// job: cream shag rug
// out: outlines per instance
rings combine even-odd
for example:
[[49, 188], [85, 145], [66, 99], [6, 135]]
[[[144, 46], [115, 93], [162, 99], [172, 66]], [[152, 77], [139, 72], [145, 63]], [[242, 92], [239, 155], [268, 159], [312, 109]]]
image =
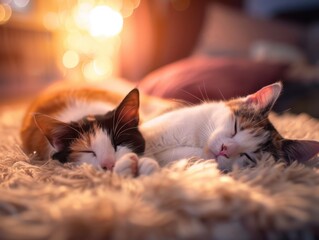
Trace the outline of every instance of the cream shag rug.
[[[70, 165], [63, 165], [53, 161], [36, 162], [24, 155], [19, 146], [20, 142], [18, 132], [24, 107], [0, 108], [0, 239], [50, 239], [54, 240], [75, 239], [134, 239], [138, 240], [149, 239], [215, 239], [219, 240], [244, 239], [319, 239], [319, 172], [316, 168], [295, 164], [285, 168], [282, 164], [275, 164], [270, 160], [263, 161], [256, 168], [236, 171], [227, 175], [220, 174], [213, 162], [198, 162], [191, 164], [183, 161], [152, 176], [133, 179], [125, 179], [93, 169], [87, 165], [77, 167]], [[294, 115], [272, 116], [274, 124], [285, 137], [319, 140], [319, 122], [304, 115], [295, 116]], [[314, 162], [319, 161], [317, 157]]]

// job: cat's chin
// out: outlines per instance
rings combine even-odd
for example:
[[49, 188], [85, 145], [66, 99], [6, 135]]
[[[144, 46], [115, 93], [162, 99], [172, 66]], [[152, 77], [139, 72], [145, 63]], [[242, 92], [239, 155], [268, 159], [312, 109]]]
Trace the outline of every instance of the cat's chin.
[[215, 154], [208, 150], [209, 151], [205, 151], [204, 155], [204, 159], [209, 160], [215, 160], [217, 164], [217, 168], [224, 173], [227, 173], [231, 171], [232, 169], [233, 161], [230, 159], [223, 156], [216, 156]]

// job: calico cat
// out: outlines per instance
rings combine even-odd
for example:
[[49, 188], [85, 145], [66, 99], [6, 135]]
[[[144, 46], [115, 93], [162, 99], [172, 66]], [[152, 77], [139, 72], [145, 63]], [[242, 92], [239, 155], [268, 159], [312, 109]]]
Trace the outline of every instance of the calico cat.
[[146, 141], [146, 146], [145, 155], [156, 159], [161, 167], [174, 160], [196, 156], [203, 159], [215, 159], [220, 169], [224, 171], [230, 171], [235, 164], [241, 167], [248, 165], [255, 164], [262, 154], [268, 154], [272, 156], [277, 160], [282, 159], [289, 163], [295, 160], [300, 162], [304, 162], [313, 157], [319, 152], [319, 142], [303, 140], [294, 140], [284, 139], [276, 130], [269, 120], [268, 115], [274, 104], [279, 96], [282, 89], [281, 83], [276, 83], [265, 87], [253, 94], [243, 97], [226, 101], [204, 103], [196, 106], [186, 107], [166, 113], [141, 125], [140, 129]]
[[113, 92], [100, 89], [88, 88], [78, 88], [76, 89], [67, 89], [55, 91], [48, 91], [44, 93], [30, 106], [23, 120], [21, 131], [21, 138], [24, 151], [28, 154], [34, 153], [40, 159], [46, 159], [51, 158], [64, 163], [68, 162], [85, 163], [91, 164], [95, 167], [106, 170], [113, 171], [124, 176], [132, 176], [149, 174], [158, 168], [158, 163], [147, 158], [138, 158], [143, 154], [145, 147], [145, 141], [141, 133], [138, 128], [139, 120], [139, 90], [133, 89], [121, 102], [122, 96]]

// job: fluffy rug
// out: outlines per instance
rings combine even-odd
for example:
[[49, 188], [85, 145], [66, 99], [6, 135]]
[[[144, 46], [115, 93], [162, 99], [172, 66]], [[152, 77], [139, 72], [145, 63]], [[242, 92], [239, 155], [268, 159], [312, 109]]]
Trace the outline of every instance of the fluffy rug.
[[[319, 172], [315, 166], [306, 166], [294, 164], [288, 167], [266, 159], [258, 164], [256, 168], [235, 171], [227, 175], [220, 174], [213, 162], [189, 161], [185, 160], [166, 168], [152, 176], [133, 179], [126, 179], [93, 169], [87, 165], [77, 167], [48, 160], [40, 162], [36, 162], [21, 152], [18, 131], [24, 107], [0, 108], [0, 239], [50, 239], [54, 240], [75, 239], [152, 239], [221, 239], [319, 239]], [[272, 119], [275, 125], [285, 137], [319, 140], [319, 121], [304, 115], [293, 116], [289, 115], [277, 116], [273, 115]]]

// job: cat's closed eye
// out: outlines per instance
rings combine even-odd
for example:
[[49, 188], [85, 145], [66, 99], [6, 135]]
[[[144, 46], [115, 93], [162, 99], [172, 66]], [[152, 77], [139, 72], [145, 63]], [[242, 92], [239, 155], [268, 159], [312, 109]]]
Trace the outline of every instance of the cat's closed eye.
[[256, 160], [248, 154], [246, 153], [240, 153], [240, 156], [244, 156], [253, 163], [256, 164]]
[[237, 133], [237, 121], [235, 117], [234, 125], [234, 129], [233, 138]]
[[81, 151], [78, 151], [82, 153], [87, 153], [91, 154], [95, 157], [96, 157], [96, 153], [94, 151], [90, 150], [85, 150]]

